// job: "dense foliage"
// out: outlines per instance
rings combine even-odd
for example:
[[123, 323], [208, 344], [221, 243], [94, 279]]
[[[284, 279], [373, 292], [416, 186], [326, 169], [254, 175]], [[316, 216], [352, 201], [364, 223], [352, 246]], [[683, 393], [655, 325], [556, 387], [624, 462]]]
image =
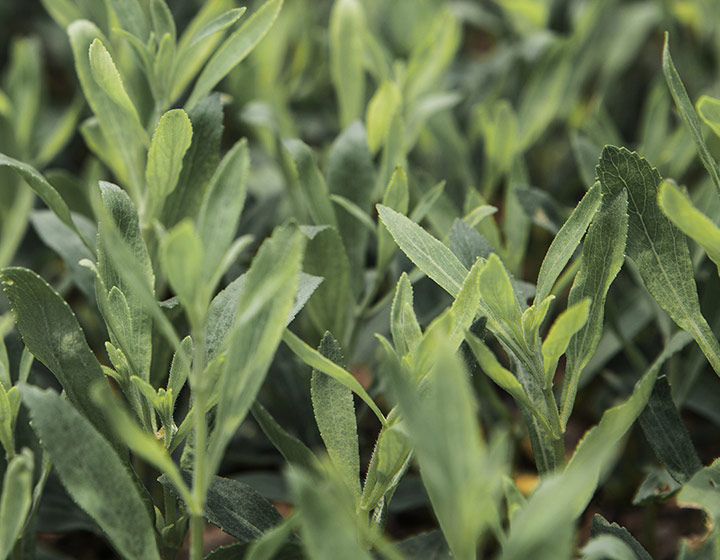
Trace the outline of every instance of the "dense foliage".
[[0, 53], [6, 58], [0, 92], [0, 414], [1, 467], [0, 558], [260, 559], [483, 558], [510, 559], [720, 559], [720, 379], [720, 228], [720, 98], [720, 4], [712, 0], [262, 0], [240, 8], [234, 0], [46, 0], [4, 6]]

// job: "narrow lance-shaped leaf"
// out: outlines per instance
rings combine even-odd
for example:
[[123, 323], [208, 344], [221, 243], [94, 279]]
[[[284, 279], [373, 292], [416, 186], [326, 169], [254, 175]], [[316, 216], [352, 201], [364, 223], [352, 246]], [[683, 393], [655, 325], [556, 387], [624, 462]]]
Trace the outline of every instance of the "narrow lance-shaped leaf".
[[587, 320], [590, 308], [590, 299], [584, 299], [567, 308], [560, 314], [551, 327], [542, 345], [542, 352], [545, 371], [545, 388], [552, 387], [552, 382], [559, 359], [565, 352], [572, 336], [584, 326]]
[[23, 268], [5, 268], [0, 273], [0, 280], [16, 320], [16, 324], [25, 344], [33, 355], [49, 368], [66, 391], [69, 401], [99, 430], [112, 442], [117, 442], [108, 425], [104, 411], [93, 400], [89, 390], [92, 384], [105, 379], [101, 366], [90, 349], [74, 314], [68, 305], [56, 291], [34, 272]]
[[551, 292], [553, 285], [572, 256], [601, 204], [601, 189], [599, 183], [595, 183], [591, 189], [587, 192], [555, 237], [543, 261], [538, 277], [534, 304], [543, 301]]
[[361, 3], [356, 0], [336, 0], [331, 13], [329, 26], [330, 40], [330, 70], [339, 105], [340, 121], [341, 127], [345, 128], [354, 120], [361, 117], [364, 104], [365, 84], [363, 64], [363, 34], [365, 26], [365, 19]]
[[289, 465], [293, 466], [302, 467], [306, 469], [313, 469], [318, 466], [318, 462], [312, 451], [302, 442], [298, 438], [288, 433], [262, 405], [258, 400], [253, 405], [251, 409], [253, 416], [262, 430], [275, 447], [282, 455]]
[[368, 145], [372, 153], [376, 153], [384, 143], [393, 118], [396, 112], [400, 108], [402, 101], [401, 92], [395, 83], [391, 81], [385, 81], [379, 87], [368, 104], [366, 115], [366, 122], [368, 141]]
[[52, 390], [44, 390], [24, 385], [21, 389], [24, 404], [29, 408], [34, 428], [49, 455], [54, 467], [68, 492], [78, 504], [98, 523], [118, 552], [126, 558], [141, 560], [160, 560], [155, 539], [153, 520], [128, 469], [104, 437], [67, 402]]
[[283, 143], [285, 148], [292, 161], [297, 181], [306, 203], [309, 212], [315, 225], [329, 225], [337, 228], [337, 219], [328, 195], [328, 190], [324, 179], [317, 166], [311, 148], [299, 140], [288, 140]]
[[225, 156], [211, 179], [202, 201], [198, 215], [198, 230], [205, 252], [205, 263], [206, 277], [214, 272], [235, 236], [246, 195], [246, 186], [250, 163], [249, 153], [247, 141], [243, 139], [235, 144]]
[[394, 298], [392, 303], [391, 312], [391, 330], [395, 348], [400, 356], [404, 356], [413, 353], [419, 344], [422, 338], [422, 332], [415, 313], [413, 305], [413, 292], [412, 285], [406, 273], [403, 272], [397, 284]]
[[275, 21], [283, 4], [283, 0], [268, 0], [235, 32], [220, 46], [202, 71], [186, 104], [187, 108], [191, 108], [207, 95], [224, 77], [252, 51], [255, 46], [267, 33]]
[[[352, 391], [324, 373], [314, 370], [311, 379], [311, 393], [314, 415], [329, 456], [343, 481], [352, 492], [357, 503], [360, 497], [360, 482], [359, 478], [360, 466], [358, 442], [357, 423]], [[329, 332], [326, 332], [317, 351], [339, 365], [343, 366], [343, 357], [339, 345]]]
[[704, 140], [696, 112], [672, 60], [669, 49], [669, 35], [666, 31], [663, 52], [662, 66], [665, 78], [682, 120], [689, 131], [694, 141], [701, 160], [716, 186], [720, 189], [720, 169], [715, 159], [710, 152]]
[[646, 408], [639, 418], [643, 430], [656, 455], [672, 477], [681, 484], [687, 482], [702, 466], [686, 428], [683, 423], [672, 397], [671, 390], [667, 378], [663, 376], [656, 383]]
[[628, 192], [628, 203], [629, 224], [627, 240], [627, 254], [635, 261], [646, 287], [660, 305], [680, 327], [692, 335], [714, 369], [720, 376], [720, 344], [702, 314], [700, 309], [692, 265], [686, 240], [662, 212], [657, 204], [658, 188], [662, 180], [658, 171], [636, 153], [631, 153], [625, 149], [608, 146], [603, 150], [598, 167], [598, 175], [603, 187], [603, 191], [614, 195], [624, 190]]
[[627, 202], [628, 194], [622, 191], [615, 194], [609, 193], [605, 195], [601, 208], [590, 226], [583, 245], [582, 264], [569, 295], [568, 305], [572, 306], [586, 298], [591, 298], [587, 321], [584, 325], [571, 339], [566, 352], [567, 362], [561, 401], [561, 420], [564, 427], [572, 411], [581, 373], [597, 349], [602, 332], [605, 302], [609, 288], [623, 264], [625, 255], [625, 242], [628, 230]]
[[455, 298], [468, 272], [450, 249], [418, 225], [408, 218], [386, 206], [378, 205], [378, 210], [381, 220], [390, 232], [398, 245], [413, 263], [423, 272]]
[[[402, 167], [398, 166], [393, 173], [382, 200], [383, 205], [403, 215], [407, 214], [409, 202], [409, 191], [406, 173]], [[391, 260], [396, 248], [388, 229], [381, 224], [377, 225], [378, 248], [377, 269], [379, 274], [383, 273]]]
[[122, 28], [133, 34], [143, 42], [147, 41], [150, 31], [148, 25], [147, 19], [138, 0], [109, 0], [109, 4], [114, 11]]

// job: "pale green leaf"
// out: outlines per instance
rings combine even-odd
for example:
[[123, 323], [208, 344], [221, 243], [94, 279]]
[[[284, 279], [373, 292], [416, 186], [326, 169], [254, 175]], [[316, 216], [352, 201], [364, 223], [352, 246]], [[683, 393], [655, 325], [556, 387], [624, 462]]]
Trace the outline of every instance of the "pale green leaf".
[[551, 327], [542, 345], [542, 352], [545, 371], [545, 388], [552, 387], [553, 379], [559, 359], [565, 352], [572, 336], [584, 326], [588, 318], [591, 300], [586, 298], [570, 306], [559, 315]]
[[337, 227], [337, 219], [328, 194], [328, 189], [324, 179], [317, 166], [311, 149], [300, 140], [286, 140], [283, 145], [292, 162], [295, 178], [304, 198], [309, 212], [315, 225], [329, 225]]
[[397, 284], [391, 310], [391, 317], [390, 324], [394, 345], [399, 355], [403, 356], [414, 353], [419, 344], [422, 339], [422, 332], [415, 313], [413, 305], [413, 292], [412, 285], [406, 273], [403, 272]]
[[133, 34], [144, 42], [148, 39], [150, 31], [146, 17], [138, 0], [108, 0], [110, 5], [115, 13], [122, 28]]
[[387, 80], [380, 85], [371, 99], [368, 105], [366, 113], [366, 123], [369, 148], [372, 153], [376, 153], [382, 146], [388, 133], [394, 114], [400, 109], [402, 102], [402, 98], [400, 90], [394, 82]]
[[418, 268], [455, 298], [466, 276], [468, 271], [448, 248], [413, 221], [388, 207], [378, 204], [378, 212], [383, 223], [393, 237], [400, 248]]
[[184, 220], [170, 230], [162, 241], [160, 249], [161, 260], [170, 285], [185, 307], [192, 322], [197, 319], [197, 313], [203, 312], [195, 307], [205, 303], [198, 300], [202, 282], [203, 270], [203, 247], [192, 222], [188, 220]]
[[159, 211], [163, 201], [176, 188], [182, 168], [184, 156], [191, 144], [193, 131], [191, 122], [187, 114], [182, 109], [176, 109], [167, 112], [162, 116], [154, 132], [150, 146], [145, 174], [148, 192], [149, 216], [152, 217]]
[[716, 265], [720, 274], [720, 230], [711, 219], [697, 209], [686, 194], [672, 181], [666, 180], [661, 183], [658, 193], [658, 204], [667, 217], [672, 221], [675, 226], [701, 246], [706, 252], [708, 256]]
[[186, 104], [187, 108], [192, 108], [210, 92], [235, 66], [245, 59], [255, 46], [267, 33], [275, 21], [283, 4], [283, 0], [269, 0], [250, 16], [240, 28], [228, 37], [222, 45], [218, 48], [201, 73]]
[[365, 93], [365, 82], [363, 64], [363, 52], [365, 20], [362, 4], [356, 0], [336, 0], [331, 13], [329, 25], [330, 43], [330, 71], [338, 100], [339, 108], [340, 124], [343, 129], [355, 120], [361, 117], [364, 105]]
[[[383, 205], [404, 215], [407, 214], [409, 202], [409, 191], [406, 172], [402, 167], [398, 166], [393, 173], [382, 200]], [[390, 262], [395, 251], [396, 247], [388, 230], [379, 223], [377, 227], [378, 247], [377, 267], [378, 273], [382, 273], [386, 268]]]
[[33, 456], [29, 449], [24, 449], [21, 453], [13, 457], [9, 462], [6, 468], [3, 480], [2, 494], [0, 498], [0, 558], [5, 559], [9, 557], [24, 526], [32, 504], [33, 468]]

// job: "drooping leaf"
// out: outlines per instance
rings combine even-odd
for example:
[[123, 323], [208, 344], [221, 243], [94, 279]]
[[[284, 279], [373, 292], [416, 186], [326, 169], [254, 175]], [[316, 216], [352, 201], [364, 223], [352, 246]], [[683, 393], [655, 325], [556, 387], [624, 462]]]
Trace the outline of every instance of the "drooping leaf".
[[23, 401], [30, 411], [33, 425], [65, 487], [73, 498], [99, 525], [120, 554], [127, 558], [141, 560], [152, 560], [160, 558], [155, 540], [153, 520], [128, 469], [105, 438], [65, 400], [52, 390], [43, 390], [29, 386], [21, 386]]
[[[351, 490], [357, 502], [360, 497], [360, 482], [359, 478], [360, 466], [357, 425], [352, 391], [331, 377], [314, 369], [311, 380], [311, 395], [315, 419], [330, 459], [344, 482]], [[343, 367], [343, 356], [339, 345], [329, 332], [325, 332], [317, 352]]]
[[267, 437], [290, 465], [302, 467], [308, 469], [312, 469], [317, 467], [317, 461], [315, 456], [311, 450], [297, 438], [287, 432], [257, 400], [251, 408], [253, 416]]
[[104, 435], [113, 443], [117, 441], [109, 428], [104, 412], [91, 397], [90, 390], [92, 384], [105, 378], [101, 367], [90, 348], [73, 312], [59, 294], [39, 276], [30, 270], [22, 268], [6, 268], [0, 271], [0, 280], [16, 320], [16, 324], [25, 344], [33, 355], [50, 369], [63, 387], [71, 403]]
[[688, 247], [685, 239], [661, 211], [657, 204], [658, 188], [662, 180], [657, 170], [641, 157], [624, 149], [608, 146], [603, 150], [598, 167], [598, 173], [604, 192], [614, 195], [624, 190], [628, 191], [628, 210], [629, 220], [627, 242], [627, 253], [636, 263], [646, 287], [660, 305], [680, 327], [691, 334], [715, 370], [720, 376], [720, 345], [701, 312]]

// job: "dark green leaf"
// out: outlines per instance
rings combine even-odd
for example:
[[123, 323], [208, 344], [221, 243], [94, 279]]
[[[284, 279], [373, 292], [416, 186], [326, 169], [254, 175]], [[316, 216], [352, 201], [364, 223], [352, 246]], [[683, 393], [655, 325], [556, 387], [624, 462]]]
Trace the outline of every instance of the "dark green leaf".
[[591, 537], [596, 537], [602, 535], [612, 535], [622, 540], [633, 552], [637, 560], [652, 560], [652, 558], [637, 540], [624, 528], [615, 523], [609, 523], [601, 514], [594, 514], [591, 530]]

